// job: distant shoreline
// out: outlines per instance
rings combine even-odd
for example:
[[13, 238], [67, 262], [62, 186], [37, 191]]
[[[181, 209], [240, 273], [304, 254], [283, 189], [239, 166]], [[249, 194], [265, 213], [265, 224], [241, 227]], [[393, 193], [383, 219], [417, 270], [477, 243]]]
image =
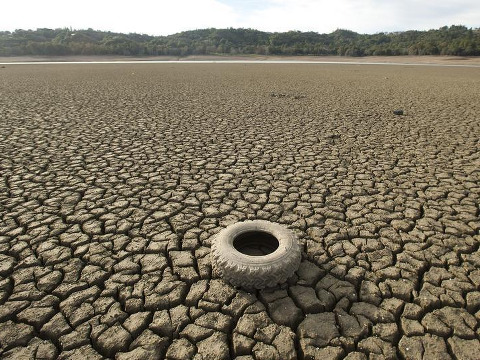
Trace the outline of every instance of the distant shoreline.
[[136, 56], [22, 56], [0, 57], [0, 63], [51, 62], [104, 62], [143, 61], [147, 62], [152, 61], [225, 61], [263, 61], [270, 62], [274, 61], [317, 62], [334, 62], [357, 63], [426, 64], [451, 65], [480, 65], [480, 57], [442, 56], [427, 55], [421, 56], [414, 56], [410, 55], [402, 56], [374, 56], [356, 57], [334, 56], [261, 56], [257, 55], [245, 56], [207, 56], [209, 55], [196, 56], [192, 56], [183, 57], [167, 56], [148, 56], [144, 57]]

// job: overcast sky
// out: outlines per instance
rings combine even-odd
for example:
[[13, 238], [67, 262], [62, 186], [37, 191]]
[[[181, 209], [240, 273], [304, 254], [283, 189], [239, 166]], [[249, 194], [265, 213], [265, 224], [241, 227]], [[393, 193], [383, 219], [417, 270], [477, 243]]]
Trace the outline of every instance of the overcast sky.
[[369, 33], [412, 30], [426, 30], [447, 25], [464, 25], [475, 28], [480, 27], [480, 0], [283, 0], [134, 0], [10, 0], [2, 1], [0, 15], [0, 30], [72, 27], [74, 29], [92, 28], [96, 30], [108, 30], [116, 32], [132, 32], [156, 35], [167, 35], [181, 31], [214, 27], [218, 28], [233, 27], [252, 28], [270, 32], [294, 30], [329, 33], [339, 28], [352, 30], [361, 33]]

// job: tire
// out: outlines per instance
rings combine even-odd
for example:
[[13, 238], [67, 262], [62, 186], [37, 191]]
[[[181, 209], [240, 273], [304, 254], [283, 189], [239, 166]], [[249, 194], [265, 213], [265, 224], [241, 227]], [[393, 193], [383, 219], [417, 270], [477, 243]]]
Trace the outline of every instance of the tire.
[[[220, 231], [213, 240], [212, 247], [212, 266], [215, 273], [234, 286], [239, 286], [249, 290], [271, 287], [284, 282], [298, 269], [301, 259], [301, 253], [297, 237], [292, 231], [278, 224], [262, 220], [253, 220], [233, 224]], [[256, 251], [255, 245], [260, 250], [267, 249], [271, 252], [265, 255], [247, 255], [243, 250], [252, 248]], [[271, 245], [270, 240], [275, 241], [276, 249]], [[240, 239], [244, 244], [237, 245]], [[242, 252], [236, 249], [240, 248]]]

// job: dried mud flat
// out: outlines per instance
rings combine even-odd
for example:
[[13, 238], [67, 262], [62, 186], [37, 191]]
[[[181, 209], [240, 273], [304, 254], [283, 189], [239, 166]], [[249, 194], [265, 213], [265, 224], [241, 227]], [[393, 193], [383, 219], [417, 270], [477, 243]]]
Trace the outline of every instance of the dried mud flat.
[[[478, 359], [480, 355], [480, 253], [479, 249], [480, 149], [480, 69], [353, 65], [142, 64], [138, 65], [8, 65], [0, 70], [0, 169], [0, 357], [6, 359], [271, 359]], [[246, 219], [265, 219], [285, 224], [298, 234], [304, 246], [300, 270], [283, 287], [250, 293], [231, 287], [211, 273], [209, 253], [213, 235], [228, 224]], [[394, 109], [404, 109], [405, 116], [393, 116]]]

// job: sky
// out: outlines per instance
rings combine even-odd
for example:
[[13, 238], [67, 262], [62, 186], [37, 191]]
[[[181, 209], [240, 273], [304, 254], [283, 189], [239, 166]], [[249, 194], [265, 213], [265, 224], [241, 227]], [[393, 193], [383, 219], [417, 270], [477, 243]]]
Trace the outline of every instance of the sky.
[[281, 32], [293, 30], [329, 33], [338, 29], [346, 29], [369, 34], [381, 32], [434, 29], [447, 25], [466, 25], [467, 27], [480, 28], [480, 0], [282, 0], [267, 0], [261, 1], [245, 0], [108, 0], [15, 0], [13, 1], [2, 1], [0, 15], [0, 30], [52, 28], [94, 29], [126, 33], [138, 33], [154, 35], [168, 35], [182, 31], [207, 28], [250, 28], [272, 32]]

